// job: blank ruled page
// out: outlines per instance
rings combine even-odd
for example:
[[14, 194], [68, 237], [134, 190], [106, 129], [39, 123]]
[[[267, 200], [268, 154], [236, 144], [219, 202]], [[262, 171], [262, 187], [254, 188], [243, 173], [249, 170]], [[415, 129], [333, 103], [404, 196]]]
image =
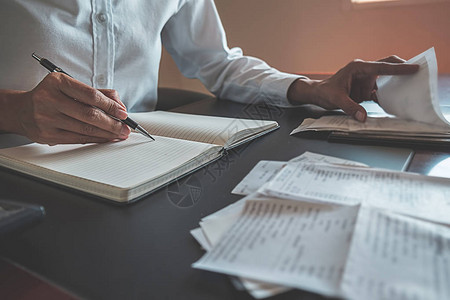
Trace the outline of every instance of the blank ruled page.
[[160, 111], [140, 113], [130, 113], [129, 116], [147, 130], [150, 134], [194, 141], [224, 146], [229, 139], [239, 132], [246, 131], [253, 132], [258, 132], [272, 126], [276, 126], [276, 122], [259, 120], [241, 119], [186, 114]]

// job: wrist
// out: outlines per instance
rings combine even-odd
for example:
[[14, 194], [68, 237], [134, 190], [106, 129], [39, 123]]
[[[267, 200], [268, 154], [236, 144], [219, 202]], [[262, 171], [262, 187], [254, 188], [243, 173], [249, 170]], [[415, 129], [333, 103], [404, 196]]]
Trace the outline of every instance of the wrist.
[[314, 80], [306, 78], [299, 78], [292, 83], [288, 89], [287, 96], [290, 103], [294, 105], [309, 104], [313, 104], [317, 102], [316, 99], [318, 96], [319, 86], [322, 81], [320, 80]]
[[4, 132], [22, 134], [22, 127], [20, 123], [20, 119], [21, 109], [26, 92], [22, 91], [10, 90], [0, 90], [0, 132]]

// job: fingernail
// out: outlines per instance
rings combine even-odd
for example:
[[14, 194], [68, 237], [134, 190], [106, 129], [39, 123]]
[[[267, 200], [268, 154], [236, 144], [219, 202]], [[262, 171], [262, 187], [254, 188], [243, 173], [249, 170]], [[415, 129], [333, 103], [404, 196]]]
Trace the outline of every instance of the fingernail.
[[127, 112], [125, 110], [119, 109], [117, 110], [117, 114], [116, 118], [117, 117], [121, 120], [123, 120], [127, 118], [128, 116]]
[[363, 122], [365, 121], [365, 114], [363, 112], [359, 111], [357, 111], [355, 115], [355, 117], [358, 121]]

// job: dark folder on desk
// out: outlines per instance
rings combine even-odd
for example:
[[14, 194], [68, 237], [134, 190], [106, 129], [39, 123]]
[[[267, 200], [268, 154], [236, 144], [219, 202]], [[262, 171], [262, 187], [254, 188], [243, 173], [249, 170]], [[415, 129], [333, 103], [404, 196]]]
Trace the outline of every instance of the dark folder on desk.
[[380, 116], [374, 117], [368, 116], [366, 122], [362, 123], [355, 120], [352, 117], [343, 115], [327, 115], [317, 119], [305, 119], [291, 134], [301, 133], [303, 135], [305, 134], [325, 136], [329, 142], [352, 143], [376, 145], [384, 145], [400, 147], [429, 148], [441, 148], [449, 149], [450, 145], [450, 126], [440, 126], [409, 120], [404, 120], [396, 118]]
[[437, 137], [415, 136], [405, 136], [379, 133], [375, 134], [369, 133], [345, 132], [337, 131], [332, 131], [328, 136], [328, 142], [347, 143], [365, 144], [374, 145], [392, 146], [401, 147], [426, 148], [436, 148], [443, 149], [441, 148], [450, 149], [450, 137]]

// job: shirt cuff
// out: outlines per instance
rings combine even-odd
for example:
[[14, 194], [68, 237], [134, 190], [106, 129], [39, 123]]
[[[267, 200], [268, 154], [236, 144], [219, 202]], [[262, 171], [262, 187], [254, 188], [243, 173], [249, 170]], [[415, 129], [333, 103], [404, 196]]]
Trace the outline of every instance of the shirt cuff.
[[278, 72], [275, 74], [271, 74], [270, 78], [267, 78], [263, 83], [261, 87], [261, 93], [264, 98], [265, 102], [271, 104], [275, 105], [279, 107], [292, 107], [299, 106], [291, 104], [287, 98], [287, 93], [290, 86], [295, 80], [300, 79], [308, 79], [308, 77], [304, 76], [287, 73], [282, 72]]

